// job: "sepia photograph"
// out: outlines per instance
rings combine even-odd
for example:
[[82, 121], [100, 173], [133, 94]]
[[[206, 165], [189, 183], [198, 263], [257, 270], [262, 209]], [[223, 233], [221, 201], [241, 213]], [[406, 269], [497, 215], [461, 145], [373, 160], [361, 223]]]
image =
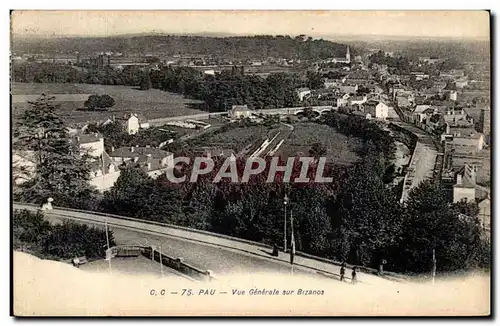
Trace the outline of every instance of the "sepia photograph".
[[328, 10], [10, 10], [10, 74], [11, 316], [40, 316], [191, 316], [449, 317], [491, 317], [492, 235], [491, 108], [491, 13], [487, 10], [340, 11]]

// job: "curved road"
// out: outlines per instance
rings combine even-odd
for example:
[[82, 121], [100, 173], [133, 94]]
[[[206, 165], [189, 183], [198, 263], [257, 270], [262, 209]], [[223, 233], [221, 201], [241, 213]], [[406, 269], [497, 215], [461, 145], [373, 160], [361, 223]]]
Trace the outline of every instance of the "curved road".
[[[71, 220], [81, 223], [102, 227], [107, 219], [110, 230], [114, 231], [115, 240], [118, 245], [146, 245], [161, 246], [161, 251], [166, 254], [175, 258], [182, 257], [186, 263], [199, 268], [213, 271], [215, 275], [234, 274], [278, 273], [286, 275], [291, 275], [292, 271], [289, 261], [289, 254], [281, 252], [279, 257], [272, 257], [270, 253], [271, 249], [256, 243], [190, 229], [177, 227], [159, 223], [153, 223], [125, 217], [107, 216], [103, 214], [87, 211], [78, 211], [55, 207], [52, 211], [44, 211], [45, 217], [53, 223], [57, 223], [66, 220]], [[333, 281], [338, 279], [340, 267], [332, 263], [302, 256], [295, 256], [293, 274], [316, 276]], [[379, 284], [393, 281], [373, 275], [359, 272], [358, 276], [360, 283]], [[38, 210], [36, 206], [18, 203], [13, 203], [14, 209], [28, 209], [34, 211]], [[346, 275], [349, 280], [351, 271], [347, 269]]]
[[[118, 228], [109, 228], [113, 230], [117, 244], [140, 244], [147, 240], [148, 245], [152, 245], [161, 246], [162, 252], [170, 256], [184, 258], [185, 262], [201, 269], [207, 269], [213, 271], [216, 276], [225, 274], [236, 273], [241, 273], [250, 274], [268, 272], [290, 273], [290, 264], [273, 260], [268, 260], [262, 257], [240, 252], [216, 245], [211, 245], [174, 237], [154, 235], [145, 233]], [[264, 255], [268, 250], [262, 249]]]

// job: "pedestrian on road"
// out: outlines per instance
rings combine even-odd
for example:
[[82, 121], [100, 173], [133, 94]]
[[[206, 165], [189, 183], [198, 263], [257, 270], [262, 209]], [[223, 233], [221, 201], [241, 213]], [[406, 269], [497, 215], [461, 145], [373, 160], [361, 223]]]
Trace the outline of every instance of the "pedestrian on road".
[[278, 247], [275, 241], [273, 245], [273, 250], [272, 255], [276, 257], [278, 257], [279, 253], [278, 252]]
[[352, 284], [356, 284], [357, 282], [357, 268], [355, 265], [352, 269], [352, 274], [351, 272], [352, 278]]
[[344, 281], [345, 276], [346, 264], [347, 263], [343, 262], [340, 269], [340, 281]]

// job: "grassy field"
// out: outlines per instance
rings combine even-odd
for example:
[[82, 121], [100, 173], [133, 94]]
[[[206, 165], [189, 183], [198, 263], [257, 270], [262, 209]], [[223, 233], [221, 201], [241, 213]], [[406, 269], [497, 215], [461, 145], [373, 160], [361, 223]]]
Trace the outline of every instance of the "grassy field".
[[354, 152], [361, 146], [362, 142], [359, 138], [348, 137], [338, 132], [333, 128], [326, 125], [308, 122], [294, 124], [293, 131], [282, 146], [278, 154], [285, 156], [292, 156], [299, 155], [308, 156], [309, 150], [314, 143], [321, 143], [326, 147], [327, 151], [326, 157], [328, 162], [333, 162], [337, 164], [350, 164], [358, 160], [358, 155]]
[[271, 139], [280, 130], [280, 135], [268, 148], [269, 151], [274, 148], [281, 139], [286, 139], [275, 155], [279, 156], [288, 157], [299, 155], [302, 156], [309, 156], [309, 150], [314, 143], [320, 143], [326, 146], [327, 150], [327, 161], [345, 165], [351, 164], [359, 158], [355, 151], [360, 148], [362, 143], [361, 139], [345, 136], [339, 133], [334, 129], [326, 125], [309, 122], [307, 122], [293, 124], [294, 129], [292, 132], [288, 127], [281, 124], [277, 124], [269, 127], [263, 125], [259, 125], [233, 128], [223, 132], [215, 133], [206, 138], [197, 140], [197, 145], [212, 146], [218, 146], [224, 148], [229, 148], [234, 150], [240, 152], [249, 145], [259, 145], [267, 138]]
[[[13, 112], [15, 115], [28, 105], [27, 101], [34, 100], [33, 96], [39, 95], [43, 93], [50, 95], [55, 95], [57, 102], [58, 98], [57, 94], [61, 94], [58, 102], [61, 106], [61, 111], [67, 120], [73, 122], [84, 122], [88, 120], [104, 120], [113, 115], [120, 116], [130, 112], [139, 113], [150, 119], [201, 113], [202, 111], [195, 108], [202, 102], [194, 100], [186, 99], [181, 95], [176, 94], [153, 89], [144, 91], [128, 86], [94, 85], [90, 84], [53, 84], [31, 83], [13, 83], [11, 88]], [[115, 102], [115, 106], [107, 111], [101, 112], [80, 111], [88, 94], [107, 94], [114, 98]]]

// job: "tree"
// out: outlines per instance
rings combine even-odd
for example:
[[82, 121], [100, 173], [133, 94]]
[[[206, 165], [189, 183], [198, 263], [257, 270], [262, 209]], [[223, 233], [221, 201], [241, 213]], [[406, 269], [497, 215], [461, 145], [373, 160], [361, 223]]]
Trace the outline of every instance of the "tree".
[[22, 246], [26, 244], [31, 244], [36, 245], [45, 239], [50, 231], [50, 223], [45, 220], [43, 214], [39, 213], [33, 213], [27, 210], [16, 210], [13, 215], [12, 222], [13, 239], [14, 247]]
[[94, 227], [89, 227], [88, 225], [65, 221], [64, 223], [53, 226], [51, 231], [43, 242], [43, 250], [45, 254], [51, 255], [63, 259], [67, 259], [82, 256], [89, 258], [101, 258], [105, 256], [105, 252], [107, 245], [107, 236], [109, 239], [109, 246], [116, 246], [113, 233], [110, 229], [107, 235], [105, 230]]
[[306, 75], [307, 81], [307, 87], [311, 89], [320, 89], [324, 87], [324, 81], [320, 73], [319, 73], [308, 71]]
[[52, 197], [58, 206], [85, 207], [92, 201], [95, 191], [89, 184], [90, 173], [89, 156], [81, 154], [79, 148], [70, 138], [61, 118], [56, 112], [58, 107], [53, 102], [54, 98], [42, 95], [36, 102], [29, 102], [30, 106], [22, 114], [16, 126], [14, 146], [20, 150], [33, 151], [36, 162], [34, 177], [29, 181], [22, 184], [18, 199], [40, 204], [45, 201], [48, 197]]
[[313, 111], [312, 107], [306, 107], [303, 112], [304, 116], [309, 120], [311, 120], [315, 118], [316, 117], [316, 113]]
[[404, 231], [398, 252], [401, 266], [405, 270], [410, 270], [416, 272], [427, 272], [431, 270], [432, 264], [432, 250], [435, 250], [438, 270], [445, 271], [481, 267], [486, 267], [490, 263], [484, 260], [486, 247], [481, 237], [481, 230], [479, 220], [475, 217], [459, 215], [459, 209], [454, 205], [449, 204], [440, 186], [430, 181], [424, 181], [410, 192], [407, 203], [404, 226]]
[[86, 101], [84, 102], [84, 106], [89, 109], [91, 109], [93, 110], [99, 107], [100, 97], [99, 95], [90, 95]]
[[393, 261], [389, 257], [393, 248], [397, 247], [398, 240], [402, 229], [402, 215], [398, 200], [394, 194], [385, 186], [376, 173], [367, 164], [371, 162], [361, 162], [356, 164], [344, 182], [336, 203], [334, 203], [331, 211], [332, 223], [336, 228], [335, 238], [342, 240], [336, 242], [334, 250], [338, 256], [343, 256], [356, 264], [377, 266], [381, 258]]
[[110, 96], [106, 94], [102, 95], [90, 95], [86, 101], [84, 102], [84, 106], [89, 109], [93, 110], [98, 109], [106, 109], [114, 106], [116, 104], [115, 103], [114, 99]]
[[104, 197], [101, 203], [103, 209], [108, 212], [120, 215], [134, 216], [144, 208], [151, 189], [151, 179], [141, 168], [126, 168], [121, 171], [120, 175], [112, 188], [104, 193]]
[[318, 158], [323, 156], [326, 155], [327, 151], [327, 150], [326, 146], [320, 143], [314, 143], [309, 150], [309, 155], [315, 158]]
[[105, 94], [100, 97], [99, 106], [97, 107], [105, 109], [112, 107], [115, 105], [115, 100], [110, 96], [106, 94]]
[[452, 207], [458, 211], [460, 213], [466, 215], [470, 217], [477, 217], [480, 211], [478, 204], [475, 202], [467, 202], [466, 200], [462, 200], [458, 202], [453, 204]]

